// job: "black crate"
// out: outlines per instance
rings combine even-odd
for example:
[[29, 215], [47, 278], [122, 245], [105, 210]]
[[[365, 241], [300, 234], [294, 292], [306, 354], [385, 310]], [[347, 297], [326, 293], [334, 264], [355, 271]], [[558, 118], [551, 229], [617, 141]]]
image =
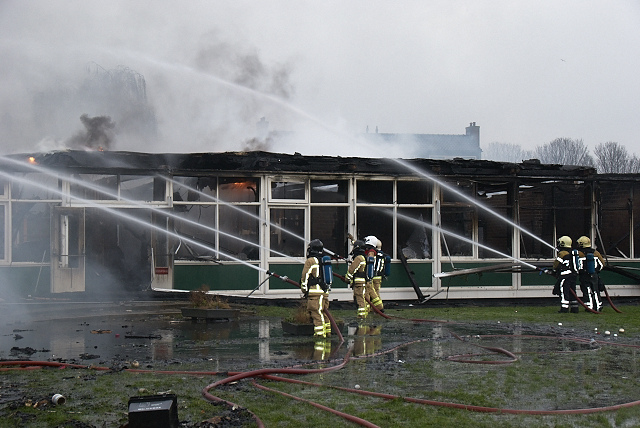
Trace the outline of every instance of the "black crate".
[[128, 428], [177, 428], [179, 423], [177, 412], [177, 396], [173, 394], [168, 394], [164, 395], [155, 395], [131, 397], [128, 402]]

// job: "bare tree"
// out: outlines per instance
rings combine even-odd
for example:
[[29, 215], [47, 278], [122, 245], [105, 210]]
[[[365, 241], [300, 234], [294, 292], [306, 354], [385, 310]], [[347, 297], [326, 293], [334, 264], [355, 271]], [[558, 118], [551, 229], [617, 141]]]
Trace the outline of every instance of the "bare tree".
[[632, 173], [636, 174], [640, 173], [640, 158], [638, 158], [635, 154], [631, 156], [627, 165], [627, 173]]
[[597, 169], [599, 173], [624, 173], [629, 172], [631, 157], [625, 147], [618, 143], [609, 141], [609, 142], [599, 144], [595, 147], [594, 152]]
[[542, 163], [549, 164], [571, 165], [594, 166], [594, 162], [592, 157], [589, 153], [588, 148], [581, 139], [574, 140], [569, 138], [557, 138], [549, 143], [537, 147], [534, 151], [535, 155]]
[[497, 161], [519, 163], [526, 159], [529, 159], [533, 157], [533, 152], [529, 150], [524, 150], [520, 145], [508, 143], [493, 142], [488, 145], [486, 149], [483, 149], [483, 159]]

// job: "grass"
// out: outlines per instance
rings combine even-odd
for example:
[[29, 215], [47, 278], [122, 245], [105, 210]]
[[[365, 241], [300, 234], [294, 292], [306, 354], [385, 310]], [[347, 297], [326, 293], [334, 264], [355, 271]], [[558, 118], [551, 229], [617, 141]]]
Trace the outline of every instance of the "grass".
[[[387, 309], [386, 314], [406, 318], [435, 319], [443, 321], [441, 329], [434, 324], [421, 325], [399, 320], [382, 321], [384, 338], [379, 353], [421, 335], [425, 341], [403, 346], [392, 352], [350, 361], [342, 370], [295, 378], [324, 385], [353, 387], [358, 384], [360, 389], [451, 403], [512, 409], [577, 409], [620, 404], [640, 399], [640, 364], [637, 359], [640, 336], [640, 306], [620, 305], [624, 313], [618, 314], [608, 307], [599, 315], [582, 312], [575, 314], [558, 314], [556, 306], [501, 306], [419, 307], [407, 309]], [[138, 373], [121, 370], [59, 369], [46, 368], [38, 370], [2, 372], [0, 383], [0, 427], [61, 427], [74, 421], [92, 426], [119, 426], [127, 422], [127, 402], [130, 397], [170, 391], [178, 396], [178, 413], [181, 421], [199, 422], [230, 412], [225, 406], [211, 404], [201, 397], [201, 389], [224, 375], [201, 375]], [[383, 427], [449, 426], [464, 427], [602, 427], [635, 426], [640, 425], [640, 406], [592, 414], [523, 415], [500, 413], [481, 413], [447, 407], [410, 403], [400, 399], [387, 400], [350, 393], [327, 387], [313, 387], [259, 379], [262, 384], [357, 416]], [[257, 414], [268, 427], [326, 426], [353, 427], [353, 423], [305, 404], [253, 387], [249, 379], [223, 386], [210, 393], [239, 404]], [[510, 364], [472, 364], [449, 361], [448, 356], [479, 353], [481, 361], [501, 358], [477, 346], [503, 347], [517, 354], [519, 360]], [[154, 364], [151, 370], [210, 370], [206, 362], [189, 361], [180, 365]], [[296, 308], [250, 307], [260, 317], [291, 317]], [[53, 406], [46, 402], [56, 392], [68, 398], [64, 406]], [[518, 328], [528, 335], [531, 329], [549, 337], [523, 338], [512, 335]], [[598, 346], [571, 341], [571, 337], [596, 338], [603, 343]], [[334, 318], [354, 319], [355, 310], [335, 310]], [[280, 360], [264, 367], [291, 366], [300, 361]], [[484, 332], [504, 333], [506, 337], [488, 337]], [[615, 341], [633, 346], [608, 346]], [[463, 340], [454, 339], [448, 331], [461, 335]], [[618, 338], [612, 337], [621, 327], [625, 330]], [[612, 331], [610, 336], [598, 336], [597, 332]], [[353, 336], [347, 340], [357, 341], [370, 339]], [[33, 407], [40, 400], [47, 404]]]

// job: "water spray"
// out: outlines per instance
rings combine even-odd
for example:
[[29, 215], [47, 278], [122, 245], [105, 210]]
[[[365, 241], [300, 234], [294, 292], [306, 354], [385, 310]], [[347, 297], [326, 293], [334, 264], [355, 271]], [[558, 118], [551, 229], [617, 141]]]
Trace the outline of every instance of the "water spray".
[[[449, 235], [464, 242], [470, 243], [472, 245], [485, 249], [501, 256], [512, 260], [525, 266], [538, 270], [542, 269], [534, 265], [501, 252], [465, 237], [429, 223], [422, 221], [400, 213], [397, 213], [398, 218], [401, 218], [415, 224], [432, 229], [444, 234]], [[438, 277], [439, 274], [434, 274], [434, 277]], [[386, 213], [386, 210], [378, 210], [381, 211]]]

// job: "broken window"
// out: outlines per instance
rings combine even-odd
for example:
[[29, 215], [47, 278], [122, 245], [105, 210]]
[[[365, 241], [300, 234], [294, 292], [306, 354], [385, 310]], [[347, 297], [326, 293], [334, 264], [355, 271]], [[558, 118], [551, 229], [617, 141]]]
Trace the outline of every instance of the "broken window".
[[391, 253], [391, 247], [393, 244], [393, 224], [394, 220], [392, 208], [368, 206], [357, 207], [357, 239], [363, 239], [367, 236], [372, 235], [381, 240], [389, 252]]
[[[306, 250], [304, 239], [305, 223], [305, 209], [277, 208], [270, 208], [270, 245], [272, 257], [282, 257], [282, 254], [292, 257], [304, 257]], [[277, 255], [275, 252], [282, 253]]]
[[49, 203], [27, 202], [13, 202], [12, 207], [12, 262], [41, 262], [46, 259], [50, 246], [50, 223], [51, 207]]
[[394, 202], [393, 197], [393, 181], [377, 180], [357, 180], [357, 203], [382, 204], [391, 204]]
[[512, 199], [511, 184], [507, 183], [476, 183], [476, 197], [480, 205], [485, 208], [477, 208], [478, 222], [478, 243], [483, 245], [478, 247], [478, 254], [479, 258], [500, 258], [512, 255], [512, 234], [513, 228]]
[[188, 202], [217, 202], [217, 177], [174, 177], [173, 184], [173, 200], [174, 204], [182, 204]]
[[156, 200], [154, 193], [154, 181], [153, 177], [134, 175], [122, 175], [120, 178], [120, 197], [122, 200], [139, 201], [152, 201]]
[[36, 173], [27, 173], [23, 175], [16, 174], [16, 178], [12, 181], [11, 188], [11, 199], [34, 200], [61, 200], [60, 189], [57, 177], [48, 174]]
[[623, 258], [631, 257], [631, 241], [630, 237], [631, 223], [631, 213], [632, 207], [635, 215], [636, 209], [633, 203], [634, 187], [632, 183], [609, 182], [601, 182], [599, 187], [600, 209], [598, 225], [600, 234], [604, 242], [604, 244], [598, 240], [592, 243], [594, 247], [598, 247], [600, 253]]
[[554, 234], [553, 183], [547, 183], [533, 182], [530, 184], [524, 183], [519, 186], [518, 204], [519, 208], [518, 214], [519, 220], [518, 224], [523, 229], [520, 233], [520, 255], [524, 258], [553, 258], [555, 245]]
[[259, 202], [260, 191], [259, 182], [260, 182], [259, 178], [224, 177], [219, 177], [219, 200], [227, 202]]
[[259, 206], [235, 206], [219, 205], [220, 218], [219, 223], [220, 231], [219, 242], [221, 254], [220, 257], [224, 258], [225, 254], [232, 256], [231, 259], [250, 260], [257, 260], [260, 258], [259, 239]]
[[[428, 259], [432, 258], [432, 230], [431, 226], [432, 212], [432, 208], [399, 208], [397, 215], [397, 227], [398, 245], [405, 258], [410, 259]], [[383, 251], [389, 254], [393, 254], [392, 249], [383, 242]]]
[[306, 201], [305, 190], [306, 182], [301, 180], [278, 181], [272, 180], [270, 184], [270, 200], [302, 201]]
[[347, 207], [321, 206], [311, 206], [311, 239], [320, 239], [323, 243], [325, 248], [344, 257], [347, 255], [350, 250], [348, 246], [347, 229]]
[[397, 200], [398, 204], [430, 204], [432, 200], [432, 186], [431, 182], [425, 181], [397, 181]]
[[69, 180], [71, 196], [85, 200], [116, 200], [118, 197], [118, 188], [117, 190], [118, 177], [115, 175], [89, 174], [75, 174]]
[[473, 248], [472, 244], [475, 212], [475, 206], [465, 198], [474, 198], [474, 184], [466, 181], [459, 181], [451, 185], [451, 190], [443, 188], [442, 193], [442, 200], [438, 216], [438, 221], [441, 228], [447, 233], [441, 233], [442, 245], [442, 255], [447, 256], [473, 256]]
[[579, 237], [585, 235], [589, 236], [591, 229], [591, 186], [584, 183], [556, 183], [553, 187], [555, 214], [556, 237], [566, 235], [572, 238], [575, 243]]
[[175, 258], [183, 260], [209, 260], [217, 257], [216, 252], [216, 205], [191, 204], [183, 206], [174, 206], [174, 213], [180, 217], [180, 219], [174, 219], [174, 228], [176, 234], [174, 248]]
[[348, 180], [311, 180], [311, 203], [348, 203]]

